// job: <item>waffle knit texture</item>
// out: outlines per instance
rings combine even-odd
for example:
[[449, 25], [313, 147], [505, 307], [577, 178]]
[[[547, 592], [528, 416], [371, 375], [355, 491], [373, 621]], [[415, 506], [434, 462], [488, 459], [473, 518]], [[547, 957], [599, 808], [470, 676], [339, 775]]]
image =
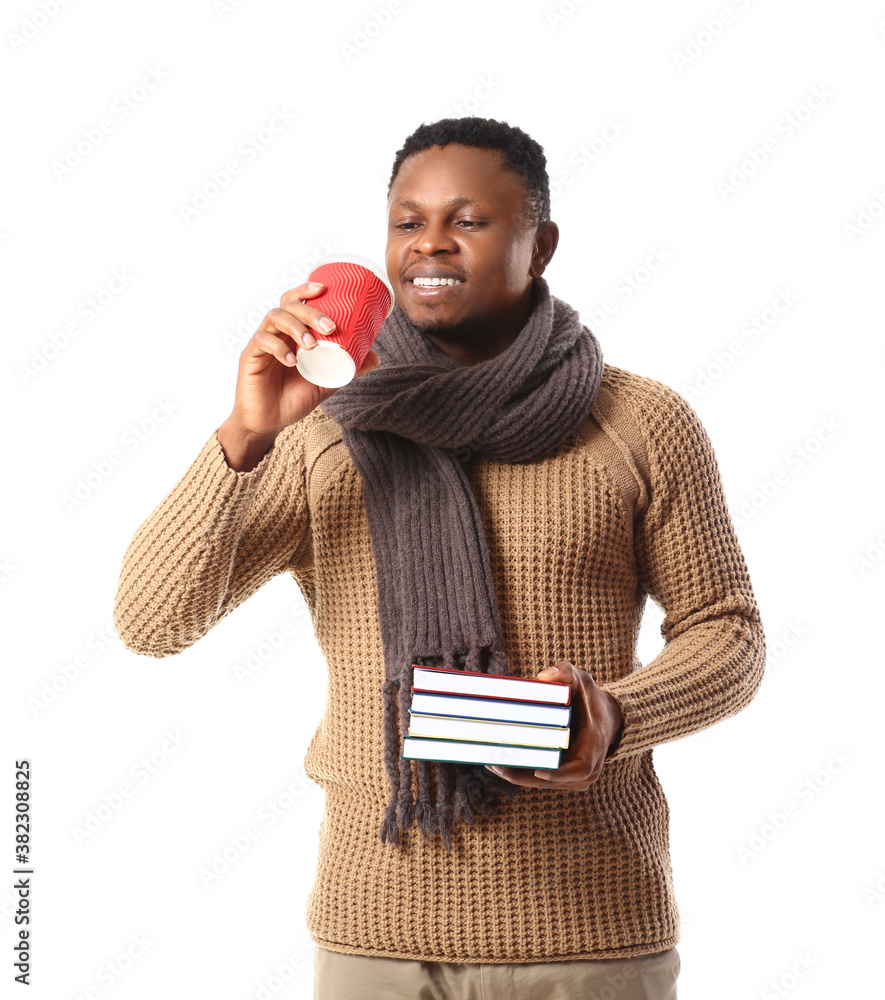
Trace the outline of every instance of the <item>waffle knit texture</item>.
[[[415, 820], [424, 837], [438, 832], [450, 850], [452, 825], [495, 813], [503, 799], [519, 793], [521, 788], [480, 766], [401, 760], [402, 739], [408, 731], [413, 664], [509, 675], [509, 670], [483, 525], [463, 467], [465, 449], [502, 462], [529, 462], [548, 452], [589, 415], [602, 377], [603, 361], [599, 342], [571, 306], [551, 294], [546, 279], [536, 278], [532, 287], [532, 306], [524, 327], [504, 352], [470, 367], [447, 355], [411, 323], [397, 304], [372, 345], [382, 360], [377, 368], [336, 391], [322, 406], [343, 429], [343, 441], [363, 478], [365, 503], [377, 573], [378, 613], [386, 666], [384, 687], [384, 761], [392, 789], [378, 839], [397, 844]], [[417, 801], [411, 787], [417, 782]]]
[[[406, 850], [392, 850], [377, 841], [390, 789], [383, 765], [382, 688], [385, 674], [374, 563], [359, 473], [342, 441], [342, 429], [321, 407], [282, 432], [254, 470], [238, 473], [228, 466], [214, 430], [180, 480], [137, 530], [124, 556], [114, 608], [116, 628], [128, 649], [147, 656], [166, 657], [188, 648], [276, 574], [290, 573], [306, 599], [330, 673], [326, 711], [308, 746], [304, 769], [326, 791], [316, 878], [308, 900], [307, 926], [318, 945], [347, 953], [444, 962], [525, 962], [622, 957], [666, 950], [680, 941], [668, 842], [669, 809], [651, 760], [654, 746], [690, 735], [740, 711], [754, 697], [764, 671], [764, 634], [748, 573], [726, 504], [714, 449], [694, 410], [677, 392], [658, 381], [606, 364], [591, 415], [556, 448], [535, 462], [509, 465], [472, 453], [464, 465], [485, 530], [511, 674], [531, 678], [560, 659], [575, 663], [617, 699], [624, 719], [622, 736], [596, 783], [583, 792], [528, 787], [489, 816], [455, 827], [451, 852], [439, 838], [410, 837]], [[634, 651], [647, 596], [663, 611], [661, 652], [643, 666]]]

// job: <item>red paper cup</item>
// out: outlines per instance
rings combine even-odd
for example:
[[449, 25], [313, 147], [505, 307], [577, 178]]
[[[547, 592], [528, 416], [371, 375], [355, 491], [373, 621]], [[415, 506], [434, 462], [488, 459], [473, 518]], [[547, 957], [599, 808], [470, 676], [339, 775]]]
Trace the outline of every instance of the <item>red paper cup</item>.
[[323, 282], [326, 287], [320, 294], [304, 301], [317, 308], [334, 320], [337, 328], [329, 335], [310, 328], [317, 340], [316, 346], [308, 350], [299, 346], [296, 352], [296, 367], [305, 379], [317, 385], [328, 388], [338, 388], [350, 382], [363, 362], [381, 327], [394, 306], [394, 293], [384, 270], [372, 261], [356, 255], [336, 255], [322, 260], [310, 274], [307, 280]]

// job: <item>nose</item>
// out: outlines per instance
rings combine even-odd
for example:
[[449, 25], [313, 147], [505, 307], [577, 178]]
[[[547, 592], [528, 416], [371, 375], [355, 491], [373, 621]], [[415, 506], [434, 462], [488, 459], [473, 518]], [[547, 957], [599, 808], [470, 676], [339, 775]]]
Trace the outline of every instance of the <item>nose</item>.
[[448, 231], [444, 221], [428, 219], [423, 227], [417, 232], [413, 247], [414, 252], [421, 255], [430, 256], [441, 250], [449, 252], [457, 251], [458, 245], [452, 233]]

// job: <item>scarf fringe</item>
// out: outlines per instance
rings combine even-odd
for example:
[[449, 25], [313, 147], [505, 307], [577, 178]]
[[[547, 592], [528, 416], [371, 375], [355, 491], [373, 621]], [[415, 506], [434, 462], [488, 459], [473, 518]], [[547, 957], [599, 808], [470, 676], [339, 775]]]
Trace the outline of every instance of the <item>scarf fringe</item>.
[[[453, 850], [452, 830], [457, 823], [474, 824], [479, 815], [492, 816], [503, 800], [518, 795], [522, 788], [497, 777], [482, 766], [407, 760], [400, 757], [401, 737], [408, 732], [411, 697], [411, 667], [419, 658], [398, 661], [401, 676], [386, 680], [382, 689], [384, 709], [384, 758], [392, 792], [379, 831], [379, 842], [398, 845], [404, 842], [407, 831], [415, 822], [425, 840], [429, 840], [438, 832], [447, 851]], [[503, 638], [497, 637], [489, 643], [472, 646], [465, 651], [446, 651], [436, 656], [420, 657], [422, 661], [442, 659], [442, 663], [422, 664], [476, 672], [503, 674], [508, 672]], [[431, 796], [434, 769], [436, 773], [436, 801]], [[413, 773], [418, 793], [417, 802], [413, 796]]]

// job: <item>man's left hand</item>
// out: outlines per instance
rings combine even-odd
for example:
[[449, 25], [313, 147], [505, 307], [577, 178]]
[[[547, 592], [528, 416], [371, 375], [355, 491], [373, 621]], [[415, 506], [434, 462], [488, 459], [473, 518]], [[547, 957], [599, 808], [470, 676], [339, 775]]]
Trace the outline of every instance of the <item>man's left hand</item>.
[[542, 770], [486, 765], [489, 770], [513, 784], [569, 790], [585, 790], [598, 780], [610, 748], [620, 736], [623, 719], [617, 700], [598, 686], [590, 674], [567, 661], [560, 661], [553, 666], [540, 672], [538, 679], [543, 681], [567, 683], [572, 687], [571, 700], [572, 709], [570, 741], [559, 768], [554, 770]]

